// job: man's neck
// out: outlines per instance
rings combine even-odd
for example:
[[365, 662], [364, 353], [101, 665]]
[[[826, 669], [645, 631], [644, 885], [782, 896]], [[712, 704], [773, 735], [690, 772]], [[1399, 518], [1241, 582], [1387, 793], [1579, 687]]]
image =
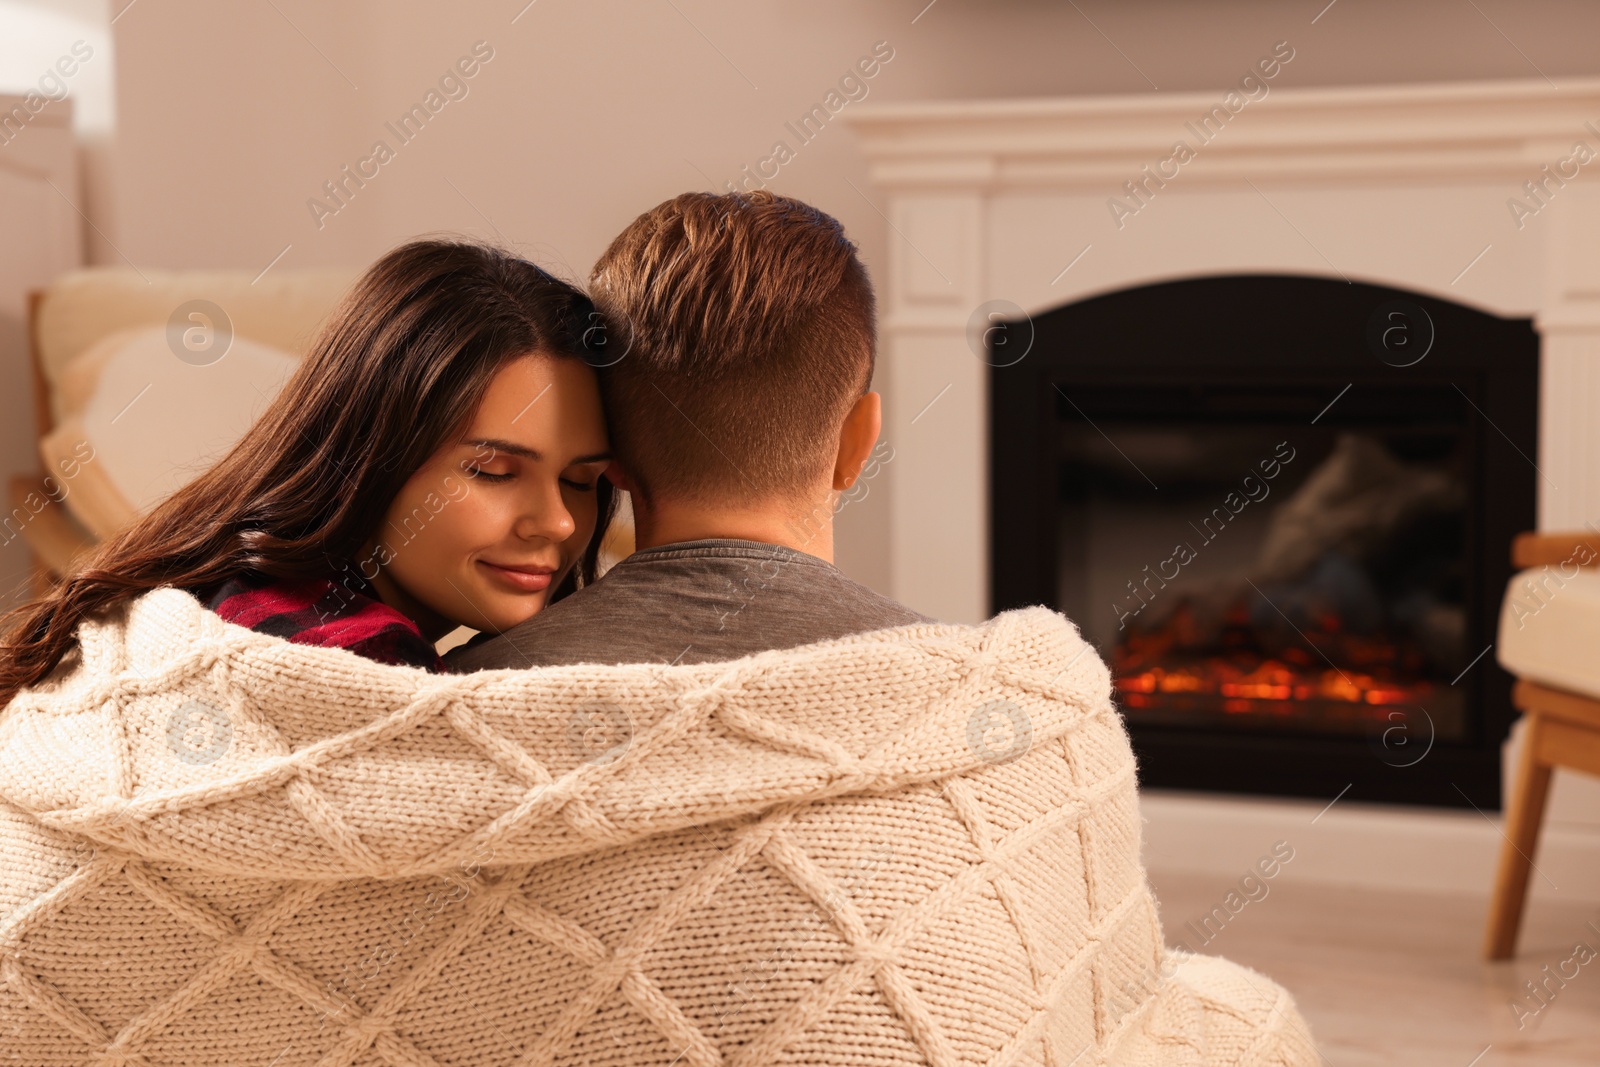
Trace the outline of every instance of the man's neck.
[[784, 507], [738, 511], [672, 503], [645, 505], [635, 499], [635, 543], [639, 550], [704, 539], [737, 539], [784, 546], [832, 562], [833, 558], [832, 500], [820, 504], [807, 516], [804, 508]]

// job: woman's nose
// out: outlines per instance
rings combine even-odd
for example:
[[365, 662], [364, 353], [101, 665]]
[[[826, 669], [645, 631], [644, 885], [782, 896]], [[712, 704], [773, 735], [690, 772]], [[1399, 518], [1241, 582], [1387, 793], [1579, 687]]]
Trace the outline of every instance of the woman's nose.
[[514, 531], [518, 537], [529, 540], [544, 539], [557, 543], [567, 540], [576, 531], [576, 523], [565, 503], [559, 485], [553, 485], [530, 502], [527, 508], [515, 524]]

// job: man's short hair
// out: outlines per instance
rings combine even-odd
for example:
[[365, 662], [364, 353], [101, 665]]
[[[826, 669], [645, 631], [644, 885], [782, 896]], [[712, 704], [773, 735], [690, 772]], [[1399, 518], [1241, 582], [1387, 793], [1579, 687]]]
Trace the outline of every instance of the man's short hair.
[[830, 215], [792, 198], [759, 191], [721, 194], [685, 193], [636, 218], [597, 261], [591, 279], [594, 301], [609, 325], [609, 342], [627, 353], [600, 373], [615, 454], [646, 496], [709, 504], [795, 497], [825, 477], [834, 463], [842, 418], [870, 386], [876, 356], [875, 302], [870, 280], [841, 224]]

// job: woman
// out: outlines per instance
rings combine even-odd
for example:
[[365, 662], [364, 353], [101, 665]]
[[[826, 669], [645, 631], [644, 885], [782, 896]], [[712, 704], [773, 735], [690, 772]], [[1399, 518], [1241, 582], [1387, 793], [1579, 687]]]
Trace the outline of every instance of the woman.
[[615, 501], [602, 474], [610, 458], [594, 371], [594, 307], [578, 290], [525, 261], [495, 249], [462, 242], [429, 240], [403, 245], [377, 262], [337, 307], [302, 364], [253, 427], [221, 461], [111, 541], [46, 595], [17, 611], [0, 659], [0, 705], [49, 676], [75, 646], [78, 625], [162, 585], [188, 589], [225, 619], [300, 643], [341, 647], [383, 662], [442, 669], [433, 643], [460, 625], [498, 633], [594, 578], [597, 553]]

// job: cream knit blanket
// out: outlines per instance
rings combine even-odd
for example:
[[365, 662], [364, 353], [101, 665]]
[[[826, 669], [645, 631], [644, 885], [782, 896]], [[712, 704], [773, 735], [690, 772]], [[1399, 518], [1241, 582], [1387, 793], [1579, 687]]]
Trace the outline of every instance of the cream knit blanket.
[[84, 627], [82, 657], [60, 682], [20, 697], [0, 715], [0, 1064], [168, 1067], [623, 1065], [1158, 1065], [1311, 1067], [1318, 1059], [1289, 995], [1269, 980], [1225, 961], [1166, 952], [1142, 868], [1133, 758], [1101, 663], [1064, 619], [1041, 608], [1008, 613], [981, 627], [918, 625], [711, 665], [560, 668], [444, 676], [376, 664], [341, 650], [300, 647], [223, 622], [180, 590], [148, 593], [116, 620]]

